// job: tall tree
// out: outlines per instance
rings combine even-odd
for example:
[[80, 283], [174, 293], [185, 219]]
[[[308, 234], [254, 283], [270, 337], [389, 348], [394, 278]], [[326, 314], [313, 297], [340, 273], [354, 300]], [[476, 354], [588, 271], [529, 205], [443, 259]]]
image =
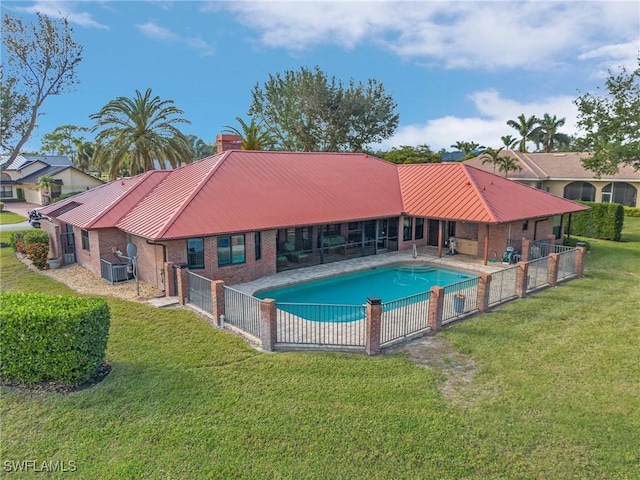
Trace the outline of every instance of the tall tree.
[[330, 80], [318, 66], [314, 71], [302, 67], [300, 71], [287, 71], [283, 74], [270, 75], [263, 87], [256, 83], [252, 92], [253, 99], [248, 114], [253, 117], [275, 136], [278, 149], [296, 151], [364, 151], [367, 145], [377, 143], [391, 136], [397, 127], [400, 116], [394, 112], [397, 105], [379, 82], [370, 78], [366, 84], [357, 83], [352, 79], [346, 87], [334, 77]]
[[82, 171], [85, 172], [92, 166], [92, 161], [95, 150], [93, 142], [84, 141], [81, 139], [75, 139], [73, 140], [76, 150], [73, 160], [75, 167]]
[[545, 113], [542, 119], [538, 119], [538, 134], [542, 149], [546, 153], [551, 152], [562, 146], [567, 147], [569, 143], [569, 136], [559, 132], [557, 130], [565, 124], [565, 117], [559, 119], [554, 115], [553, 117], [546, 113]]
[[521, 152], [527, 152], [527, 148], [526, 143], [529, 141], [534, 141], [537, 131], [538, 126], [537, 125], [538, 120], [535, 116], [527, 117], [522, 113], [516, 120], [508, 120], [507, 125], [517, 130], [520, 136], [518, 140], [518, 150]]
[[193, 161], [197, 160], [213, 155], [216, 151], [216, 146], [211, 144], [207, 144], [204, 140], [194, 135], [187, 135], [186, 137], [193, 153]]
[[443, 151], [437, 152], [433, 152], [428, 145], [423, 144], [416, 147], [403, 145], [398, 148], [394, 147], [389, 151], [385, 152], [381, 151], [376, 152], [374, 156], [378, 157], [390, 162], [398, 164], [432, 163], [441, 163]]
[[240, 129], [230, 126], [225, 126], [225, 132], [236, 134], [242, 138], [241, 149], [244, 150], [270, 150], [276, 142], [275, 136], [269, 131], [264, 129], [260, 123], [256, 123], [255, 119], [251, 118], [249, 125], [240, 117], [236, 117], [236, 119], [240, 125]]
[[502, 143], [503, 141], [504, 148], [510, 149], [517, 143], [517, 139], [511, 135], [505, 135], [501, 137]]
[[71, 125], [64, 125], [58, 127], [51, 132], [42, 136], [41, 151], [50, 153], [54, 155], [67, 155], [71, 156], [75, 155], [77, 147], [77, 142], [83, 140], [85, 136], [77, 134], [80, 132], [86, 132], [90, 129], [86, 127], [82, 127]]
[[451, 147], [463, 152], [465, 154], [465, 158], [471, 154], [475, 154], [477, 151], [485, 149], [485, 147], [476, 142], [460, 141], [456, 141]]
[[[0, 148], [10, 151], [9, 163], [14, 160], [30, 137], [37, 124], [37, 118], [46, 99], [50, 96], [56, 96], [67, 92], [77, 82], [76, 69], [82, 58], [82, 47], [72, 39], [73, 32], [66, 18], [54, 19], [37, 12], [37, 24], [26, 24], [19, 18], [6, 15], [3, 18], [2, 42], [6, 50], [6, 63], [2, 64], [1, 86], [3, 123]], [[5, 93], [17, 94], [16, 100], [5, 100]], [[5, 113], [9, 113], [9, 117], [4, 117]]]
[[153, 97], [150, 87], [144, 94], [137, 90], [134, 99], [119, 97], [109, 102], [97, 113], [90, 116], [96, 123], [91, 131], [97, 131], [94, 158], [95, 164], [102, 169], [108, 166], [108, 178], [115, 179], [121, 172], [128, 158], [127, 174], [132, 175], [155, 169], [156, 161], [159, 168], [175, 167], [192, 161], [193, 154], [187, 138], [176, 126], [178, 123], [191, 123], [180, 116], [185, 113], [173, 105], [173, 100], [162, 100], [157, 96]]
[[587, 93], [577, 98], [574, 103], [578, 106], [578, 125], [586, 132], [585, 143], [593, 155], [583, 160], [584, 167], [599, 175], [617, 173], [620, 164], [632, 166], [636, 170], [640, 170], [640, 57], [638, 57], [638, 68], [631, 72], [623, 67], [618, 74], [610, 71], [605, 83], [606, 93], [599, 95]]

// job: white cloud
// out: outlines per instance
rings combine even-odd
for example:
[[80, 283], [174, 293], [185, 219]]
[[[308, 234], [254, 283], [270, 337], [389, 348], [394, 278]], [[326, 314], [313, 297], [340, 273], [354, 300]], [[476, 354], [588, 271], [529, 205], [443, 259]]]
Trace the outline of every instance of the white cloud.
[[634, 71], [638, 65], [638, 58], [640, 55], [640, 38], [624, 43], [604, 45], [581, 54], [578, 58], [579, 60], [600, 59], [602, 69], [599, 73], [599, 76], [607, 76], [607, 71], [616, 69], [620, 67], [624, 67], [629, 71]]
[[107, 25], [102, 24], [93, 19], [91, 13], [74, 11], [75, 3], [71, 2], [45, 1], [35, 2], [34, 6], [16, 8], [16, 10], [30, 13], [34, 13], [38, 12], [54, 18], [67, 18], [70, 23], [89, 28], [110, 29]]
[[505, 124], [509, 119], [516, 119], [521, 113], [528, 117], [532, 115], [540, 117], [547, 113], [560, 119], [564, 117], [566, 121], [560, 132], [570, 135], [577, 134], [576, 120], [577, 109], [573, 102], [574, 98], [567, 96], [550, 97], [533, 102], [524, 103], [504, 98], [495, 90], [486, 90], [472, 94], [469, 98], [474, 105], [477, 112], [477, 116], [467, 117], [447, 116], [427, 121], [427, 123], [401, 126], [393, 137], [382, 144], [380, 149], [388, 149], [402, 145], [411, 145], [428, 144], [434, 152], [443, 148], [448, 151], [452, 150], [451, 146], [458, 141], [473, 141], [487, 147], [499, 148], [502, 144], [501, 137], [507, 134], [517, 138], [517, 131]]
[[294, 51], [325, 44], [340, 45], [347, 49], [366, 42], [381, 45], [400, 56], [415, 60], [434, 60], [450, 68], [478, 68], [483, 69], [512, 68], [543, 69], [574, 59], [584, 50], [595, 50], [603, 45], [627, 42], [638, 35], [640, 7], [637, 2], [392, 2], [385, 1], [313, 2], [253, 2], [237, 1], [204, 4], [203, 10], [216, 11], [224, 8], [234, 13], [239, 22], [257, 31], [261, 41], [266, 46]]
[[148, 22], [144, 24], [136, 24], [136, 27], [146, 36], [152, 39], [157, 40], [175, 43], [181, 43], [186, 45], [190, 48], [200, 51], [204, 55], [214, 55], [215, 50], [212, 46], [202, 39], [194, 37], [184, 37], [170, 30], [160, 26], [152, 22]]

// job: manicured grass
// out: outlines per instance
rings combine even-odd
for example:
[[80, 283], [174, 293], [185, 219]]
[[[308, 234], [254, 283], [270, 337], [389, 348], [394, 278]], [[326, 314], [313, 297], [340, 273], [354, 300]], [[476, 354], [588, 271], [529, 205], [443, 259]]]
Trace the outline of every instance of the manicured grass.
[[[187, 310], [159, 310], [140, 304], [108, 299], [113, 315], [107, 356], [114, 370], [100, 385], [70, 394], [32, 393], [2, 387], [2, 437], [0, 456], [4, 460], [63, 460], [77, 462], [76, 478], [493, 478], [499, 479], [637, 478], [640, 471], [640, 314], [640, 219], [625, 218], [624, 242], [592, 241], [585, 277], [509, 304], [489, 314], [467, 320], [440, 334], [477, 366], [473, 380], [453, 402], [438, 389], [444, 379], [442, 372], [413, 365], [400, 355], [373, 358], [342, 354], [268, 354], [257, 352], [232, 335], [213, 329]], [[66, 287], [28, 270], [5, 249], [1, 250], [1, 289], [69, 293]]]
[[0, 211], [0, 225], [9, 224], [21, 223], [27, 220], [27, 218], [10, 211]]

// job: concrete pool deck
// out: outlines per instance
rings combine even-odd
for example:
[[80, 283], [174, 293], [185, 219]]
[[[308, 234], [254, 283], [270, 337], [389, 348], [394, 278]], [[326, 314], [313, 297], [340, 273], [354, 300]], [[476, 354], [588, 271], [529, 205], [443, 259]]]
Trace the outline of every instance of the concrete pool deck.
[[416, 259], [411, 250], [391, 252], [301, 268], [294, 270], [289, 270], [263, 277], [253, 281], [234, 285], [230, 288], [252, 295], [256, 292], [289, 285], [377, 267], [400, 263], [432, 264], [447, 268], [478, 273], [492, 273], [508, 267], [500, 262], [490, 262], [485, 266], [481, 258], [458, 254], [453, 256], [447, 255], [438, 258], [436, 247], [420, 247]]

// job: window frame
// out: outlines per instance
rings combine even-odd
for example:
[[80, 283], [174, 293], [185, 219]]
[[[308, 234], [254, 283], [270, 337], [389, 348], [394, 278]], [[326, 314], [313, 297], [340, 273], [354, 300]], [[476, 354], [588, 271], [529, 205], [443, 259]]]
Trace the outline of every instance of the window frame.
[[257, 231], [258, 232], [254, 232], [254, 251], [255, 259], [256, 261], [261, 259], [262, 257], [261, 252], [262, 248], [261, 241], [261, 232]]
[[82, 249], [85, 251], [90, 251], [90, 241], [89, 234], [88, 230], [82, 229], [81, 230], [81, 239]]
[[409, 241], [413, 240], [413, 217], [407, 216], [406, 215], [403, 219], [403, 241]]
[[424, 238], [424, 231], [425, 219], [422, 217], [416, 217], [415, 228], [415, 233], [414, 238], [415, 240], [419, 240]]
[[[246, 263], [246, 241], [245, 234], [237, 234], [235, 235], [226, 235], [217, 237], [216, 247], [218, 263], [218, 267], [222, 267], [242, 264]], [[241, 260], [235, 260], [233, 252], [234, 240], [241, 239], [242, 251], [242, 255]], [[227, 246], [220, 246], [223, 241], [227, 241]], [[221, 251], [227, 251], [225, 255], [221, 255]]]
[[[204, 241], [204, 237], [195, 237], [193, 238], [189, 238], [186, 240], [187, 258], [187, 264], [189, 269], [205, 269]], [[192, 262], [192, 256], [196, 255], [200, 255], [201, 262]], [[191, 247], [190, 243], [196, 242], [200, 241], [200, 251], [196, 251], [198, 245]], [[194, 252], [191, 254], [191, 248], [194, 248]]]

